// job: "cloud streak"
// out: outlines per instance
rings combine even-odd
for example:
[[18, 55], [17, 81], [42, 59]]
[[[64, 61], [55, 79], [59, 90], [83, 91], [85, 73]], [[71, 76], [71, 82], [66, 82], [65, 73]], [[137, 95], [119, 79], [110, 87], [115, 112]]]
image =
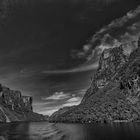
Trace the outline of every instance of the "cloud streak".
[[87, 65], [83, 65], [80, 67], [75, 68], [71, 69], [61, 70], [49, 70], [43, 71], [40, 73], [45, 74], [64, 74], [71, 73], [84, 72], [94, 70], [98, 67], [98, 63], [92, 63], [94, 64]]
[[38, 102], [40, 103], [35, 103], [34, 106], [35, 106], [35, 110], [33, 111], [35, 111], [42, 114], [46, 115], [50, 115], [49, 116], [53, 114], [53, 113], [57, 111], [61, 108], [65, 107], [72, 106], [80, 104], [81, 101], [86, 90], [78, 90], [77, 92], [75, 91], [70, 93], [68, 92], [69, 93], [65, 92], [67, 93], [63, 92], [57, 92], [55, 93], [51, 96], [44, 98], [42, 98], [43, 103], [42, 101], [42, 103]]
[[64, 92], [57, 92], [53, 94], [53, 95], [46, 98], [42, 98], [42, 100], [47, 100], [45, 101], [52, 100], [62, 100], [68, 98], [70, 96], [68, 94], [64, 94]]

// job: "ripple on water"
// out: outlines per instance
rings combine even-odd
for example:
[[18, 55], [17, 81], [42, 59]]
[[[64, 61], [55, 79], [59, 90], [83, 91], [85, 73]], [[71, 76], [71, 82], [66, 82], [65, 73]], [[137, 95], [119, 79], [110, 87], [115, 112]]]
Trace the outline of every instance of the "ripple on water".
[[64, 124], [62, 123], [58, 124], [54, 124], [46, 122], [37, 122], [35, 123], [13, 123], [6, 125], [8, 124], [0, 124], [0, 140], [94, 140], [125, 140], [123, 139], [132, 140], [140, 140], [140, 132], [139, 134], [140, 127], [139, 123], [135, 124], [136, 123], [128, 124], [118, 124], [120, 123], [114, 124], [88, 124]]
[[58, 129], [55, 124], [51, 124], [47, 123], [47, 124], [42, 126], [42, 125], [39, 124], [41, 123], [34, 123], [31, 125], [30, 126], [29, 131], [30, 129], [29, 135], [30, 133], [30, 139], [33, 140], [62, 140], [66, 138], [65, 134], [63, 134], [63, 132]]

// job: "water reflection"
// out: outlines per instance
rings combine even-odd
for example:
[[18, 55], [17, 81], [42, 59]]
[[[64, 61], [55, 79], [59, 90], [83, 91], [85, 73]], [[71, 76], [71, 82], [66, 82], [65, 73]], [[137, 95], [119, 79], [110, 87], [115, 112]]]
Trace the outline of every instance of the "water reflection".
[[1, 124], [0, 127], [0, 140], [22, 140], [24, 137], [24, 140], [28, 140], [29, 138], [29, 132], [28, 134], [29, 130], [29, 126], [31, 126], [27, 123], [17, 123], [19, 124], [15, 123], [10, 123], [12, 124]]
[[0, 140], [119, 140], [123, 139], [132, 140], [139, 140], [140, 138], [140, 132], [139, 134], [140, 125], [139, 123], [135, 124], [111, 124], [113, 125], [105, 124], [79, 124], [54, 124], [46, 122], [37, 122], [35, 123], [18, 123], [4, 124], [0, 124]]

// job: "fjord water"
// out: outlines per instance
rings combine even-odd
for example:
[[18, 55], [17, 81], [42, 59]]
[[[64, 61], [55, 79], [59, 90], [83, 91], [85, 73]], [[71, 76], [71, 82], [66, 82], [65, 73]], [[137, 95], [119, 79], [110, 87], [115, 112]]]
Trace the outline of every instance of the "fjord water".
[[0, 140], [125, 140], [123, 139], [132, 140], [139, 140], [140, 138], [140, 134], [139, 132], [140, 128], [140, 124], [138, 123], [129, 124], [125, 123], [107, 124], [59, 124], [61, 123], [56, 124], [45, 122], [35, 122], [31, 123], [18, 123], [4, 124], [0, 124]]
[[[69, 0], [73, 2], [60, 2], [62, 0], [56, 0], [58, 2], [50, 3], [45, 3], [44, 4], [45, 0], [37, 0], [42, 2], [34, 4], [30, 7], [20, 9], [16, 9], [15, 13], [9, 18], [5, 20], [2, 24], [0, 35], [0, 41], [4, 49], [0, 49], [3, 54], [7, 54], [7, 52], [10, 52], [10, 56], [8, 53], [8, 59], [4, 56], [2, 60], [2, 64], [7, 64], [9, 69], [9, 64], [12, 68], [15, 66], [21, 68], [21, 69], [31, 67], [40, 67], [43, 69], [48, 67], [52, 68], [56, 66], [58, 68], [62, 65], [69, 68], [69, 53], [72, 49], [76, 49], [82, 46], [89, 37], [98, 30], [105, 25], [109, 23], [114, 19], [123, 16], [127, 12], [132, 9], [136, 8], [140, 2], [139, 0], [112, 0], [112, 4], [110, 0], [105, 0], [107, 5], [100, 4], [94, 4], [94, 0]], [[112, 125], [106, 124], [54, 124], [46, 122], [36, 122], [34, 123], [18, 123], [0, 124], [0, 140], [119, 140], [123, 139], [132, 140], [140, 140], [140, 135], [139, 131], [140, 129], [140, 124], [110, 124]], [[38, 84], [33, 85], [35, 88], [35, 85], [42, 85], [45, 83], [45, 89], [46, 87], [46, 83], [40, 78]], [[21, 81], [25, 81], [26, 84], [21, 83], [19, 86], [27, 85], [28, 80], [19, 80]], [[53, 80], [51, 76], [50, 82], [51, 84]], [[33, 89], [28, 89], [29, 91], [34, 92]], [[118, 1], [117, 3], [113, 3], [113, 1]], [[68, 83], [65, 87], [68, 88]], [[73, 78], [75, 81], [75, 74]], [[47, 0], [50, 1], [56, 1], [54, 0]], [[66, 83], [73, 81], [69, 78], [71, 80]], [[70, 65], [74, 65], [71, 62]], [[60, 78], [60, 79], [62, 83], [62, 78]], [[42, 91], [39, 89], [39, 93]], [[81, 74], [79, 77], [81, 78]]]

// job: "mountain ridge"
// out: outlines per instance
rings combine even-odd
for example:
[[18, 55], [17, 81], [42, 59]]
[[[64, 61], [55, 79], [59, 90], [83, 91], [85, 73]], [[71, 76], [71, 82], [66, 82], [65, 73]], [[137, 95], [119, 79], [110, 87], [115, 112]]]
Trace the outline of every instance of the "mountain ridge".
[[[140, 102], [139, 104], [140, 98], [139, 99], [140, 91], [140, 72], [139, 74], [140, 66], [140, 56], [139, 58], [140, 52], [140, 30], [139, 25], [140, 21], [138, 17], [140, 16], [140, 5], [136, 10], [128, 12], [127, 15], [119, 19], [117, 19], [103, 29], [102, 29], [94, 36], [89, 44], [87, 44], [87, 48], [84, 53], [87, 58], [86, 53], [90, 51], [92, 60], [95, 50], [98, 51], [98, 60], [99, 64], [97, 70], [93, 75], [92, 82], [83, 99], [80, 105], [74, 107], [70, 107], [66, 109], [62, 109], [53, 114], [50, 118], [50, 122], [78, 122], [82, 123], [105, 122], [132, 122], [140, 121]], [[126, 27], [126, 23], [130, 24]], [[118, 35], [112, 35], [117, 34]]]

